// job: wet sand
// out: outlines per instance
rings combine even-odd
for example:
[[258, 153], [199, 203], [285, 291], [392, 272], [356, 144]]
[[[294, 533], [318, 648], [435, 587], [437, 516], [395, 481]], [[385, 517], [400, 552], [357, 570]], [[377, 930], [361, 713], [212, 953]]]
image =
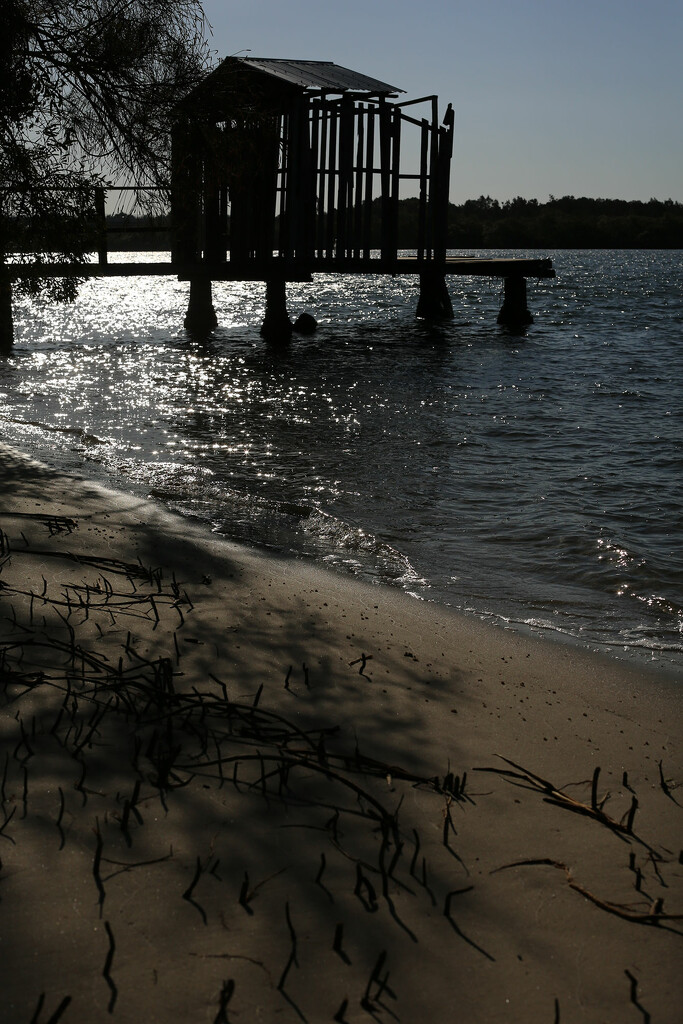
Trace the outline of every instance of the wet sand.
[[229, 544], [147, 502], [53, 473], [0, 445], [0, 773], [0, 1021], [330, 1021], [597, 1022], [678, 1021], [682, 991], [680, 683], [654, 672], [494, 628], [393, 592]]

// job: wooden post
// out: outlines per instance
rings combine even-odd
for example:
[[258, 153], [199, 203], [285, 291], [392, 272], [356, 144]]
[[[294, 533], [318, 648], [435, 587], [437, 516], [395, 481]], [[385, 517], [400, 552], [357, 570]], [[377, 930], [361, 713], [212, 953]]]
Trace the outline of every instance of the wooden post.
[[444, 274], [436, 269], [431, 269], [420, 272], [420, 294], [417, 308], [416, 317], [431, 321], [440, 321], [453, 319], [454, 313]]
[[400, 108], [393, 106], [391, 121], [391, 238], [392, 261], [396, 259], [398, 248], [398, 228], [400, 193], [400, 173], [402, 114]]
[[286, 283], [283, 278], [266, 280], [266, 303], [265, 316], [260, 332], [263, 337], [272, 342], [285, 341], [290, 338], [292, 331], [292, 325], [287, 310]]
[[428, 191], [428, 163], [429, 141], [429, 123], [423, 117], [421, 127], [420, 174], [419, 199], [418, 226], [417, 253], [418, 260], [431, 257], [431, 253], [427, 248], [427, 213]]
[[372, 222], [374, 178], [374, 151], [375, 129], [375, 107], [368, 106], [368, 117], [366, 151], [365, 189], [364, 206], [363, 251], [364, 258], [369, 260], [372, 246]]
[[438, 199], [438, 162], [439, 140], [438, 101], [436, 95], [432, 100], [429, 163], [429, 206], [426, 239], [426, 250], [431, 250], [432, 258], [435, 258], [436, 239], [438, 235], [439, 204]]
[[395, 255], [392, 251], [392, 221], [393, 208], [391, 198], [391, 186], [392, 182], [391, 167], [392, 136], [391, 109], [384, 96], [380, 96], [379, 109], [380, 167], [381, 195], [381, 238], [380, 243], [382, 262], [392, 262]]
[[190, 279], [190, 293], [188, 307], [184, 322], [185, 329], [192, 333], [203, 335], [209, 334], [217, 325], [217, 318], [212, 301], [212, 284], [210, 278], [202, 276]]
[[291, 250], [288, 257], [300, 264], [308, 265], [313, 255], [314, 241], [316, 194], [315, 168], [311, 138], [309, 105], [305, 99], [301, 99], [292, 105], [290, 121], [291, 128], [288, 158], [288, 172], [289, 221], [291, 228]]
[[225, 262], [229, 241], [229, 211], [228, 190], [227, 185], [221, 183], [219, 190], [219, 209], [220, 217], [219, 240], [219, 250], [218, 257], [221, 262]]
[[98, 262], [100, 266], [106, 266], [108, 261], [107, 240], [107, 232], [105, 202], [105, 191], [103, 187], [96, 187], [94, 197], [95, 208], [97, 223], [98, 255]]
[[362, 245], [362, 234], [363, 192], [364, 170], [363, 166], [364, 154], [364, 128], [365, 108], [364, 104], [359, 104], [356, 111], [357, 134], [355, 175], [353, 204], [354, 202], [353, 227], [353, 257], [357, 259], [361, 257]]
[[210, 263], [220, 262], [221, 254], [220, 221], [220, 194], [219, 187], [211, 174], [207, 173], [205, 178], [202, 204], [204, 224], [204, 261]]
[[[285, 117], [281, 115], [260, 128], [261, 140], [261, 149], [258, 168], [254, 180], [254, 191], [255, 209], [251, 228], [254, 248], [252, 256], [260, 263], [269, 263], [272, 259], [276, 244], [276, 220], [278, 205], [278, 197], [282, 195], [278, 190], [280, 142]], [[277, 247], [279, 253], [281, 239], [277, 238]]]
[[453, 146], [454, 112], [450, 103], [444, 116], [443, 126], [439, 129], [436, 139], [438, 145], [436, 195], [436, 216], [434, 240], [434, 258], [442, 262], [446, 259], [448, 210], [449, 204], [450, 170]]
[[526, 285], [526, 278], [516, 275], [504, 278], [504, 302], [497, 319], [499, 324], [512, 328], [520, 328], [533, 322], [533, 318], [527, 306]]
[[352, 226], [354, 135], [354, 101], [345, 95], [340, 102], [339, 131], [339, 169], [337, 229], [337, 257], [343, 259], [351, 255], [352, 243]]
[[328, 129], [329, 113], [326, 106], [321, 101], [320, 110], [321, 127], [320, 132], [320, 149], [317, 206], [317, 224], [316, 255], [321, 258], [325, 253], [326, 225], [327, 218], [326, 189], [326, 178], [328, 162]]
[[201, 160], [198, 154], [199, 144], [197, 136], [193, 134], [189, 124], [184, 122], [175, 126], [172, 133], [171, 187], [171, 261], [180, 264], [189, 264], [197, 261], [200, 247], [198, 234], [200, 199]]
[[13, 343], [12, 285], [9, 277], [4, 269], [4, 261], [0, 260], [0, 358], [9, 355], [12, 349]]
[[302, 256], [309, 265], [315, 255], [315, 244], [317, 193], [317, 179], [316, 175], [318, 155], [317, 123], [317, 117], [309, 100], [303, 104], [303, 124], [301, 139], [303, 171], [302, 182], [302, 209], [304, 227], [302, 238], [304, 249]]
[[311, 100], [309, 106], [310, 140], [310, 161], [309, 168], [310, 180], [309, 184], [310, 192], [310, 222], [308, 232], [310, 251], [312, 258], [317, 255], [317, 245], [319, 214], [318, 192], [319, 168], [323, 162], [320, 153], [320, 107], [316, 101]]
[[290, 157], [289, 114], [285, 112], [278, 118], [279, 126], [277, 136], [277, 142], [279, 151], [276, 155], [276, 184], [276, 209], [276, 216], [278, 220], [277, 237], [277, 250], [279, 258], [288, 258], [290, 233], [289, 226], [289, 179], [291, 164]]
[[327, 197], [326, 242], [326, 255], [328, 259], [335, 257], [335, 251], [337, 228], [336, 199], [337, 195], [337, 138], [338, 116], [338, 105], [330, 105], [329, 159], [328, 168]]

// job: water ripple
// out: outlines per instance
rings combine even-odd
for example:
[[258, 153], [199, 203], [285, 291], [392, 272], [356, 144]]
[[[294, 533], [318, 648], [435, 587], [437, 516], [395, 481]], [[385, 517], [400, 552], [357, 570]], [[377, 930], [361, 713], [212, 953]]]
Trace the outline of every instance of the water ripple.
[[682, 252], [564, 252], [553, 254], [558, 280], [530, 283], [529, 303], [538, 318], [523, 336], [512, 336], [494, 324], [500, 300], [500, 283], [471, 279], [452, 282], [455, 320], [435, 327], [414, 320], [418, 286], [413, 279], [329, 276], [289, 288], [289, 313], [313, 312], [321, 329], [282, 352], [267, 348], [258, 335], [264, 304], [263, 285], [216, 283], [213, 293], [220, 326], [204, 343], [191, 339], [181, 328], [188, 286], [166, 278], [93, 280], [72, 307], [51, 307], [29, 299], [18, 302], [16, 351], [0, 368], [0, 419], [5, 439], [68, 470], [77, 468], [150, 495], [242, 542], [268, 545], [520, 627], [565, 636], [635, 657], [640, 653], [683, 668], [683, 402], [679, 377], [683, 339]]

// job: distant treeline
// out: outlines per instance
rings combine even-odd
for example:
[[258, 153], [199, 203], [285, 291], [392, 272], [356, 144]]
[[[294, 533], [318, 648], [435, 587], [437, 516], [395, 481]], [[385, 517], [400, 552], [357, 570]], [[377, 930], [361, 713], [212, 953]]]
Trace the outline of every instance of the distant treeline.
[[[550, 196], [547, 203], [519, 198], [503, 202], [482, 196], [459, 205], [449, 204], [447, 242], [448, 248], [655, 248], [683, 248], [683, 204], [670, 200], [630, 201]], [[107, 218], [108, 226], [116, 230], [108, 234], [109, 249], [150, 250], [171, 248], [167, 217], [136, 217], [119, 214]], [[399, 248], [412, 248], [416, 245], [419, 203], [416, 198], [402, 200], [399, 205]], [[380, 201], [374, 200], [372, 244], [377, 248], [380, 243], [379, 219]]]
[[167, 251], [171, 249], [170, 226], [170, 215], [136, 215], [120, 213], [107, 216], [107, 246], [110, 251]]
[[483, 196], [457, 206], [450, 204], [448, 220], [448, 247], [521, 248], [683, 248], [683, 204], [671, 200], [661, 201], [652, 199], [648, 202], [551, 196], [546, 203], [518, 198], [501, 203], [494, 199]]

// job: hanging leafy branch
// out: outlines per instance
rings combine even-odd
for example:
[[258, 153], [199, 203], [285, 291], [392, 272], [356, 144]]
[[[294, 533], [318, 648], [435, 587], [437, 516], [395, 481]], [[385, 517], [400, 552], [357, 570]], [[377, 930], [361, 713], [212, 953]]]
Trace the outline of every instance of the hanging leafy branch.
[[[81, 263], [93, 247], [94, 188], [122, 177], [141, 185], [159, 185], [169, 180], [170, 129], [177, 102], [204, 77], [210, 60], [200, 0], [4, 0], [0, 65], [0, 259], [13, 251], [30, 252], [37, 268], [54, 260]], [[22, 291], [46, 290], [52, 298], [73, 298], [78, 283], [73, 279], [36, 278], [35, 273], [19, 282]]]

